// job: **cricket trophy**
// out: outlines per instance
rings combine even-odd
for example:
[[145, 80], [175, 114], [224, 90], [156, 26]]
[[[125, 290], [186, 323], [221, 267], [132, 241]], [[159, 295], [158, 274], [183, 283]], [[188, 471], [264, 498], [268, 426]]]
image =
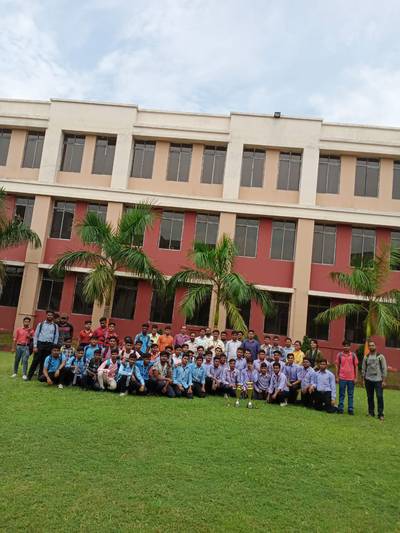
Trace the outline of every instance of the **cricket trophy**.
[[254, 407], [252, 401], [254, 388], [253, 387], [253, 382], [251, 381], [247, 381], [246, 383], [247, 391], [247, 395], [248, 399], [247, 408], [251, 409]]
[[239, 407], [240, 405], [240, 399], [242, 391], [242, 385], [239, 383], [237, 383], [236, 386], [236, 398], [235, 407]]

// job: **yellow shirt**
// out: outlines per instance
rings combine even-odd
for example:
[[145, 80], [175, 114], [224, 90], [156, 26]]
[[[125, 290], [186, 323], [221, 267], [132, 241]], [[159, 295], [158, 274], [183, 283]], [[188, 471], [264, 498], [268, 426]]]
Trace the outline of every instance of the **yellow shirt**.
[[300, 365], [302, 364], [304, 356], [304, 354], [301, 349], [300, 351], [293, 351], [294, 359], [294, 363]]

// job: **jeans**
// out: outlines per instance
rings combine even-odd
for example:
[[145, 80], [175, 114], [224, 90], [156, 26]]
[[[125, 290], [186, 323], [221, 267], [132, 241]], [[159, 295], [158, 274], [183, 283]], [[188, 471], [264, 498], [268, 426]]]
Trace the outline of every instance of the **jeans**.
[[354, 381], [350, 380], [345, 380], [339, 379], [339, 400], [338, 411], [343, 413], [344, 409], [344, 404], [346, 392], [347, 387], [348, 401], [348, 411], [349, 413], [354, 411], [354, 390], [355, 386]]
[[384, 416], [384, 407], [383, 392], [382, 381], [375, 381], [365, 380], [365, 386], [367, 394], [368, 406], [368, 411], [371, 416], [374, 416], [375, 410], [374, 394], [375, 392], [377, 397], [378, 411], [378, 417]]
[[22, 361], [22, 372], [25, 377], [27, 375], [28, 367], [28, 361], [30, 353], [29, 352], [29, 346], [21, 345], [17, 345], [16, 348], [14, 364], [14, 373], [17, 375], [20, 362]]

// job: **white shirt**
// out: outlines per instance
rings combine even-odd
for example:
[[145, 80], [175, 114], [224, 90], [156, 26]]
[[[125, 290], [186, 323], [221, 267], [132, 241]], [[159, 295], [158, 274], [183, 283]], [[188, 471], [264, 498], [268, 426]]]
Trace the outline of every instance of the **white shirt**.
[[213, 338], [210, 348], [215, 356], [215, 350], [217, 347], [221, 348], [221, 349], [224, 354], [225, 350], [225, 347], [223, 341], [219, 339], [215, 340]]
[[207, 336], [202, 337], [198, 336], [200, 337], [196, 337], [195, 343], [196, 341], [197, 346], [201, 346], [203, 347], [205, 351], [211, 346], [212, 346], [212, 339], [210, 338], [205, 337]]
[[228, 340], [230, 341], [227, 341], [225, 352], [227, 357], [227, 361], [228, 361], [233, 358], [234, 359], [238, 358], [237, 357], [237, 349], [242, 345], [241, 341], [237, 340], [236, 341], [232, 340]]

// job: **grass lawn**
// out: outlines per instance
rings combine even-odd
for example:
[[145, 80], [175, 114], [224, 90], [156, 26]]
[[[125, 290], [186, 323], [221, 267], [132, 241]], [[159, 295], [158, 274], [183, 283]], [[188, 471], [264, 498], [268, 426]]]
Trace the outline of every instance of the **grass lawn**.
[[227, 408], [222, 398], [193, 399], [138, 398], [54, 388], [35, 382], [28, 383], [10, 378], [12, 355], [0, 353], [0, 390], [1, 404], [0, 531], [126, 531], [135, 529], [145, 531], [289, 531], [399, 531], [400, 460], [400, 392], [391, 390], [385, 392], [386, 418], [384, 423], [366, 417], [365, 390], [356, 390], [356, 413], [354, 417], [323, 414], [297, 407], [260, 406], [258, 410]]

